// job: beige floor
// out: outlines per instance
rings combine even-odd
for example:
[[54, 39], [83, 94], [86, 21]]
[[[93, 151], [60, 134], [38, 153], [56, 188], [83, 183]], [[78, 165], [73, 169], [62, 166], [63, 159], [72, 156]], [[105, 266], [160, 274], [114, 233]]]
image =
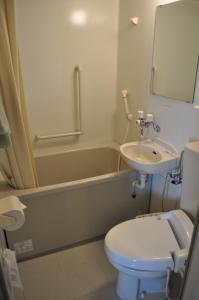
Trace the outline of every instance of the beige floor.
[[[115, 282], [117, 273], [108, 262], [104, 253], [103, 241], [98, 241], [70, 249], [27, 261], [19, 264], [20, 272], [24, 288], [23, 294], [17, 291], [16, 296], [16, 300], [119, 300], [115, 292]], [[150, 300], [163, 299], [159, 297], [155, 298], [150, 296]]]

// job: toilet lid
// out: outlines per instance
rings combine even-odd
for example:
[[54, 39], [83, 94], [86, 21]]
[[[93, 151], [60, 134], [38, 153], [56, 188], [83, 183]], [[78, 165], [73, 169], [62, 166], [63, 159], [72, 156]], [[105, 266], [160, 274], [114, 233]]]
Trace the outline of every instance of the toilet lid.
[[174, 265], [171, 253], [173, 251], [179, 250], [180, 248], [171, 228], [168, 221], [161, 219], [156, 216], [140, 218], [124, 222], [111, 229], [106, 236], [105, 241], [105, 249], [110, 260], [115, 263], [133, 269], [151, 271], [155, 270], [160, 271], [164, 270], [168, 267], [173, 269]]

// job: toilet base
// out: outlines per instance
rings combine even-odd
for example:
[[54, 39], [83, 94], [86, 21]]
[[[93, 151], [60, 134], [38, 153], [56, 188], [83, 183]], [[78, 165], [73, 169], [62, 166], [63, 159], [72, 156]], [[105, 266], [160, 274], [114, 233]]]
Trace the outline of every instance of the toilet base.
[[166, 277], [152, 278], [140, 278], [131, 274], [125, 273], [120, 271], [118, 274], [116, 291], [118, 296], [122, 300], [137, 300], [138, 296], [142, 294], [147, 295], [164, 293], [165, 291], [166, 281]]
[[139, 287], [139, 279], [128, 275], [122, 272], [119, 272], [117, 280], [117, 285], [116, 290], [117, 294], [121, 300], [136, 300], [137, 298]]

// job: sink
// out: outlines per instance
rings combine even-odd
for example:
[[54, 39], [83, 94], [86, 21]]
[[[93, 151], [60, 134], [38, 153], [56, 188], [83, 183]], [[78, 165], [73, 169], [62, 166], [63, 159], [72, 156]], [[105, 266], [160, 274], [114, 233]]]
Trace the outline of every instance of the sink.
[[138, 141], [124, 144], [120, 146], [120, 150], [123, 157], [127, 164], [131, 167], [142, 173], [147, 174], [157, 174], [167, 172], [177, 167], [178, 152], [175, 147], [160, 139], [156, 138], [157, 139], [151, 140]]

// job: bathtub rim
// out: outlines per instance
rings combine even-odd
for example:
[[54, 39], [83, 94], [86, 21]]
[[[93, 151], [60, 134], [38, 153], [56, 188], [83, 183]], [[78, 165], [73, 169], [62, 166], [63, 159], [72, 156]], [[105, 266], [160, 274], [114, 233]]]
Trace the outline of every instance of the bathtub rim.
[[88, 178], [84, 179], [66, 182], [52, 185], [21, 190], [17, 190], [10, 187], [8, 187], [7, 183], [4, 187], [4, 192], [3, 189], [0, 193], [0, 198], [1, 198], [12, 195], [23, 197], [29, 196], [30, 197], [37, 197], [41, 195], [53, 194], [63, 192], [67, 190], [73, 190], [76, 188], [82, 188], [91, 186], [94, 184], [96, 185], [105, 183], [106, 182], [119, 180], [124, 177], [129, 178], [129, 176], [133, 176], [134, 170], [122, 170], [124, 171], [108, 173], [106, 174]]
[[[20, 189], [15, 189], [11, 187], [5, 182], [0, 182], [0, 198], [7, 197], [5, 196], [13, 195], [21, 197], [21, 199], [24, 197], [37, 197], [44, 194], [53, 194], [63, 192], [67, 190], [73, 190], [76, 188], [81, 188], [88, 187], [93, 185], [102, 184], [106, 182], [119, 180], [125, 176], [126, 178], [133, 177], [133, 173], [135, 173], [135, 170], [129, 168], [124, 170], [111, 172], [96, 176], [86, 178], [77, 180], [60, 183], [38, 187], [25, 189], [24, 190]], [[35, 158], [57, 155], [71, 152], [84, 151], [96, 149], [112, 149], [118, 151], [118, 157], [120, 153], [119, 148], [119, 144], [112, 142], [112, 143], [88, 145], [88, 144], [83, 147], [74, 148], [69, 150], [70, 149], [59, 150], [43, 153], [38, 153], [34, 156]]]
[[100, 144], [102, 143], [96, 144], [97, 143], [91, 144], [87, 144], [75, 146], [68, 147], [60, 149], [60, 148], [49, 149], [41, 148], [35, 149], [33, 150], [33, 154], [34, 158], [35, 158], [57, 155], [61, 154], [77, 152], [82, 151], [86, 151], [96, 149], [107, 149], [105, 148], [116, 150], [120, 155], [120, 144], [115, 142], [108, 142], [110, 143], [106, 143]]

